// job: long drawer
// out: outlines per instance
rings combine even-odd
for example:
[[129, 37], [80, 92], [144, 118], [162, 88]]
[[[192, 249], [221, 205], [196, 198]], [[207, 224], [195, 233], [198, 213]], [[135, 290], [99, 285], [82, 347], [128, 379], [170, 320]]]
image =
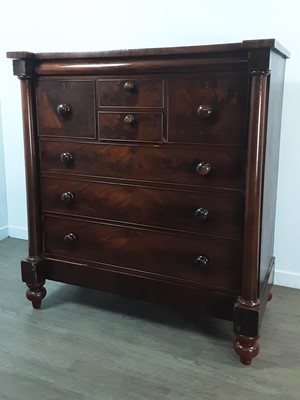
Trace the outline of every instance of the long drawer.
[[46, 256], [55, 258], [91, 261], [123, 267], [129, 273], [138, 270], [167, 277], [230, 290], [237, 290], [240, 286], [241, 245], [231, 244], [220, 241], [205, 240], [198, 237], [192, 237], [157, 232], [108, 224], [89, 222], [71, 219], [45, 216], [45, 224], [44, 239]]
[[165, 228], [230, 237], [238, 239], [242, 239], [243, 196], [215, 195], [190, 191], [159, 189], [145, 186], [110, 184], [80, 180], [42, 177], [42, 202], [43, 210], [46, 211], [86, 216], [103, 219], [155, 226]]
[[165, 145], [150, 146], [144, 145], [137, 146], [92, 144], [83, 143], [48, 141], [42, 140], [41, 145], [41, 171], [71, 174], [78, 174], [96, 176], [171, 183], [220, 188], [244, 189], [245, 149], [238, 147], [221, 147], [203, 146], [199, 149], [191, 148], [182, 149]]

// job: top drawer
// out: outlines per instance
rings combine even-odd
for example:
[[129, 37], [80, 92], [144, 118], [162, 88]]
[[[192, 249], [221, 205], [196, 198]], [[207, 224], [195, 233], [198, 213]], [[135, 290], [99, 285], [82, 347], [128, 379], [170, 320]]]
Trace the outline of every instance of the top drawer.
[[149, 107], [160, 108], [164, 106], [163, 89], [163, 80], [159, 79], [124, 79], [118, 80], [114, 79], [104, 80], [98, 80], [98, 87], [99, 107], [137, 107], [144, 108]]
[[38, 80], [36, 84], [36, 94], [37, 108], [38, 128], [40, 136], [46, 136], [61, 137], [59, 136], [92, 139], [96, 138], [95, 92], [95, 84], [93, 80], [51, 80], [46, 79], [42, 80]]
[[187, 77], [182, 76], [170, 79], [169, 84], [169, 142], [188, 143], [231, 144], [245, 145], [247, 140], [247, 116], [249, 92], [249, 78], [244, 75], [230, 75], [226, 76], [217, 74], [210, 74], [206, 76], [202, 74], [197, 76]]

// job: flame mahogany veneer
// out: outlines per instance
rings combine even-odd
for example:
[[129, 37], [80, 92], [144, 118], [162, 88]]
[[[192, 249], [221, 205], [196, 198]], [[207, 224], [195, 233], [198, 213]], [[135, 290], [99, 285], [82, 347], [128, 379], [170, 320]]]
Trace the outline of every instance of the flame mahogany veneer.
[[285, 63], [289, 53], [273, 39], [229, 44], [173, 48], [84, 53], [48, 53], [10, 52], [8, 57], [13, 59], [14, 74], [21, 80], [27, 188], [29, 245], [28, 256], [22, 263], [22, 279], [28, 286], [27, 297], [37, 309], [46, 294], [44, 284], [47, 279], [93, 288], [162, 304], [167, 304], [192, 313], [203, 313], [233, 321], [236, 338], [234, 346], [243, 364], [249, 364], [258, 353], [259, 330], [266, 304], [271, 298], [274, 269], [273, 245], [281, 113]]

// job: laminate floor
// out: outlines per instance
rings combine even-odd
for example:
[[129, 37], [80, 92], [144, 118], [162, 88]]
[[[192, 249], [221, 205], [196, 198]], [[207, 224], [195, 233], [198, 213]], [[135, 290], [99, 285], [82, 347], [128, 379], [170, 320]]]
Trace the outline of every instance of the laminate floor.
[[232, 349], [232, 326], [230, 322], [204, 317], [193, 319], [169, 309], [113, 295], [52, 282], [45, 283], [48, 293], [40, 310], [34, 310], [25, 298], [25, 287], [20, 278], [20, 260], [27, 253], [27, 242], [14, 239], [5, 239], [0, 245], [0, 400], [28, 400], [32, 398], [50, 400], [194, 400], [205, 399], [258, 400], [276, 399], [285, 400], [300, 400], [300, 291], [275, 286], [273, 301], [268, 305], [261, 332], [261, 353], [249, 367], [240, 364]]

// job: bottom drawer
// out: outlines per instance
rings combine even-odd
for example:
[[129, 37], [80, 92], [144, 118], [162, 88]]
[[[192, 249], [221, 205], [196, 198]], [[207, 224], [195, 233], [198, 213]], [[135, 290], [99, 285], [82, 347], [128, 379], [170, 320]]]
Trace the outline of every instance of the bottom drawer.
[[61, 257], [108, 264], [132, 270], [138, 270], [171, 278], [178, 280], [191, 281], [195, 283], [233, 290], [238, 290], [240, 286], [241, 245], [199, 238], [159, 232], [108, 224], [88, 222], [80, 220], [46, 216], [45, 221], [45, 256], [57, 258]]

